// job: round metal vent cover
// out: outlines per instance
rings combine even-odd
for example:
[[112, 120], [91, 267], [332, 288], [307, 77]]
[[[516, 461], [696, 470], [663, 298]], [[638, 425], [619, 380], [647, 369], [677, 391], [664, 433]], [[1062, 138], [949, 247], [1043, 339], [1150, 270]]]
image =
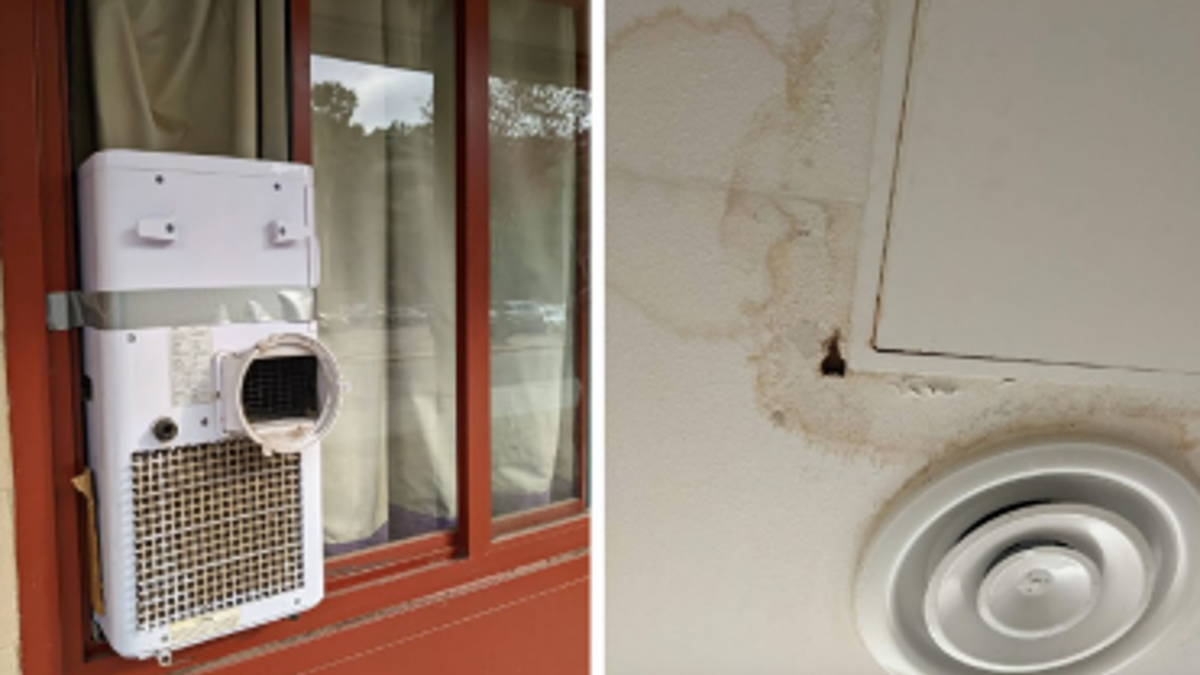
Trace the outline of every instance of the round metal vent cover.
[[1110, 673], [1147, 651], [1200, 607], [1200, 583], [1195, 567], [1200, 558], [1200, 492], [1187, 477], [1159, 459], [1102, 440], [1051, 440], [998, 448], [964, 463], [902, 499], [880, 526], [862, 558], [855, 598], [859, 633], [879, 663], [892, 675], [953, 675], [999, 673], [1075, 675]]

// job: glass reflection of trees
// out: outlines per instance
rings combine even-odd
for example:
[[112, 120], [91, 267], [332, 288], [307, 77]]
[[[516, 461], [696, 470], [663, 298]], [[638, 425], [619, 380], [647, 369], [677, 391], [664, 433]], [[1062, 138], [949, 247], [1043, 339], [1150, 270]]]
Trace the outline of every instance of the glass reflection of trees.
[[[547, 297], [547, 285], [535, 279], [566, 279], [571, 270], [577, 203], [575, 192], [576, 171], [585, 171], [587, 132], [590, 126], [588, 92], [568, 87], [492, 76], [489, 82], [489, 128], [494, 166], [519, 165], [522, 172], [492, 171], [491, 212], [493, 233], [493, 260], [503, 260], [507, 266], [536, 265], [538, 269], [508, 269], [502, 276], [503, 282], [493, 289], [493, 304], [522, 299], [559, 307], [570, 304], [568, 297]], [[360, 103], [356, 91], [334, 80], [314, 84], [312, 94], [314, 134], [328, 135], [323, 147], [333, 149], [347, 161], [371, 155], [366, 151], [383, 140], [389, 151], [389, 170], [405, 172], [408, 161], [427, 161], [434, 138], [433, 98], [422, 104], [419, 123], [394, 120], [388, 126], [368, 129], [353, 120]], [[564, 251], [561, 256], [528, 256], [516, 247], [535, 240], [543, 250]], [[398, 297], [412, 297], [404, 288], [397, 288]]]

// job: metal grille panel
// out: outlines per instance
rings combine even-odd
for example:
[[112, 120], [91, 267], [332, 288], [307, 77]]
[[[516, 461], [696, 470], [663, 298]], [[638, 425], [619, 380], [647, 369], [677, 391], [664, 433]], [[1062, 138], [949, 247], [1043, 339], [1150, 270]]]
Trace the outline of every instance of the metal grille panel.
[[316, 418], [319, 413], [319, 399], [317, 390], [318, 364], [315, 356], [289, 356], [257, 359], [250, 364], [244, 379], [241, 394], [243, 410], [249, 422], [264, 422], [283, 419]]
[[296, 590], [303, 585], [302, 514], [300, 456], [289, 454], [265, 456], [259, 445], [243, 439], [217, 443], [185, 446], [137, 452], [133, 456], [132, 486], [137, 577], [137, 610], [139, 630], [150, 629]]

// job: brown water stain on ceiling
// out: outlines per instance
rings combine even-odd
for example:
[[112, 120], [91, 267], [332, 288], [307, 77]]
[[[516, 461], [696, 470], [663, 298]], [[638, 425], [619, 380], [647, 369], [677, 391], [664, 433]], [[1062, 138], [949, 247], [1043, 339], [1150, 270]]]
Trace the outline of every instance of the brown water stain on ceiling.
[[729, 341], [744, 349], [754, 389], [730, 394], [752, 396], [765, 421], [828, 452], [868, 454], [880, 462], [935, 457], [993, 438], [1039, 430], [1060, 430], [1118, 436], [1134, 443], [1182, 451], [1194, 450], [1200, 423], [1200, 395], [1105, 387], [861, 373], [850, 360], [840, 377], [821, 372], [832, 348], [848, 330], [871, 148], [886, 4], [876, 0], [776, 3], [792, 21], [787, 41], [773, 41], [754, 16], [736, 11], [702, 17], [677, 6], [637, 20], [612, 35], [609, 41], [609, 289], [682, 341]]

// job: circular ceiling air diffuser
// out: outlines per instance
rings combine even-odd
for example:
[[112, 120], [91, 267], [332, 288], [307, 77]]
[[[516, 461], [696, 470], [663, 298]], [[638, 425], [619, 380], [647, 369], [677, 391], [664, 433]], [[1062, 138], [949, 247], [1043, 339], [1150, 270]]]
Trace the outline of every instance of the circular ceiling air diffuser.
[[899, 503], [876, 533], [863, 558], [855, 593], [859, 632], [876, 659], [893, 675], [948, 675], [1006, 673], [1079, 675], [1111, 672], [1145, 652], [1200, 607], [1200, 579], [1194, 579], [1200, 552], [1200, 493], [1189, 479], [1159, 459], [1105, 442], [1068, 439], [1001, 448], [966, 463], [921, 488]]

